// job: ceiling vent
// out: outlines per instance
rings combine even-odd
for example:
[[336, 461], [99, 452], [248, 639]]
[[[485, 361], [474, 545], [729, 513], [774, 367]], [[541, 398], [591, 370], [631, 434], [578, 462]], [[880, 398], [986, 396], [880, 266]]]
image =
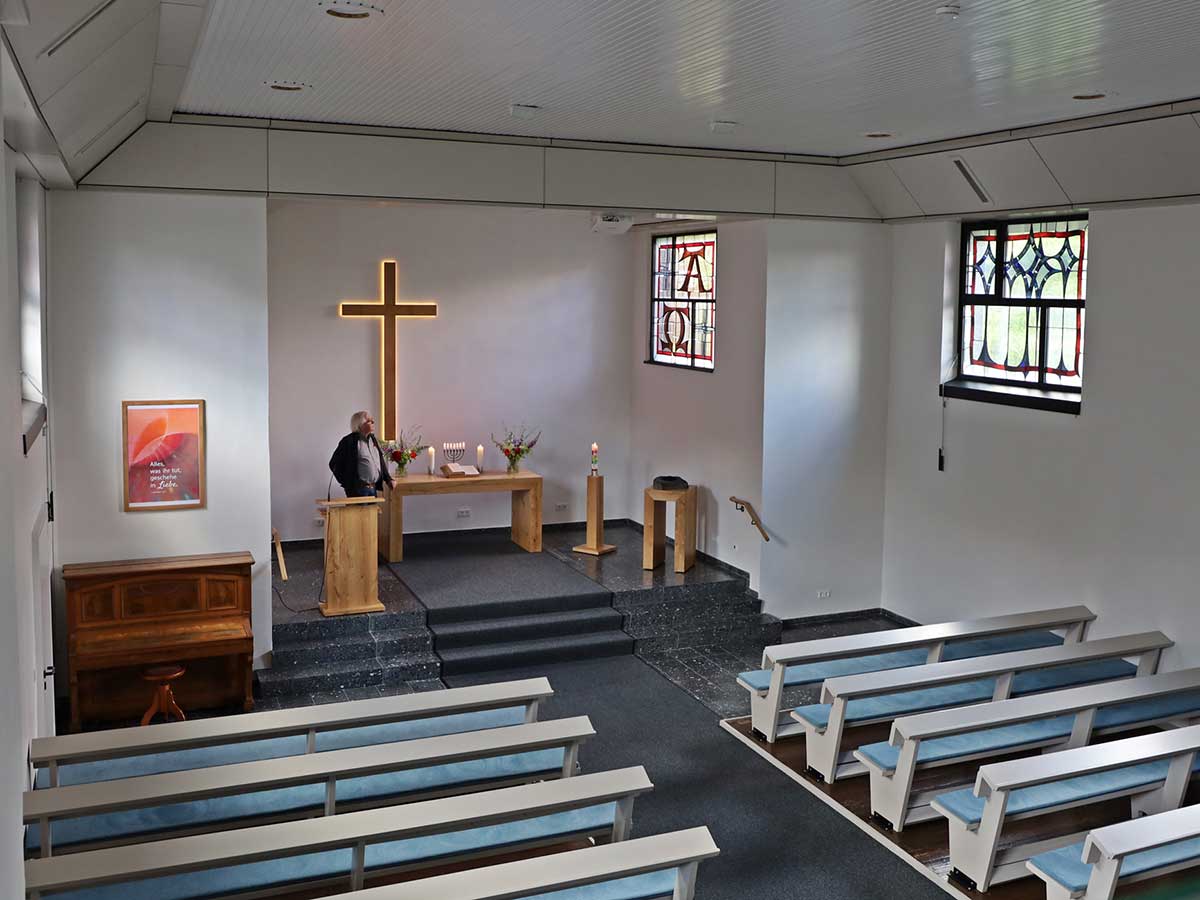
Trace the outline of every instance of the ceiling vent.
[[82, 156], [89, 150], [127, 116], [144, 103], [145, 99], [144, 93], [126, 107], [96, 134], [87, 141], [74, 153], [74, 157]]
[[967, 165], [963, 159], [954, 156], [951, 161], [962, 177], [967, 183], [983, 205], [991, 205], [992, 202], [979, 179], [975, 175]]
[[385, 14], [383, 9], [375, 5], [357, 0], [320, 0], [316, 6], [330, 16], [338, 19], [357, 20], [367, 19], [375, 15], [381, 16]]
[[[104, 0], [57, 38], [43, 50], [41, 55], [51, 57], [92, 22], [113, 5], [118, 0]], [[6, 10], [9, 4], [5, 3]]]

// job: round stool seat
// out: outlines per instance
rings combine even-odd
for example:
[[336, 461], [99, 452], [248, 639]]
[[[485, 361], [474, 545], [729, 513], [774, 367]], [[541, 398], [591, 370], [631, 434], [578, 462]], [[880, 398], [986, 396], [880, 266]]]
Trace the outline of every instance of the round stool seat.
[[180, 677], [184, 674], [185, 670], [182, 665], [174, 664], [169, 664], [150, 667], [144, 669], [141, 676], [143, 680], [151, 682], [167, 682], [172, 681]]
[[185, 667], [178, 664], [165, 664], [145, 668], [141, 674], [141, 678], [156, 685], [154, 696], [142, 719], [142, 726], [149, 724], [160, 712], [168, 722], [173, 717], [182, 722], [187, 718], [175, 699], [170, 683], [185, 674]]

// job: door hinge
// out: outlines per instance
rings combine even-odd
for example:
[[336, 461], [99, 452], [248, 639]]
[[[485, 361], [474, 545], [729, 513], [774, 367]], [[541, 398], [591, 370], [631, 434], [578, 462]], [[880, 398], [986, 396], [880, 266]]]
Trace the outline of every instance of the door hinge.
[[54, 510], [54, 493], [52, 490], [49, 494], [47, 505], [48, 509], [47, 514], [47, 522], [54, 522], [55, 517]]

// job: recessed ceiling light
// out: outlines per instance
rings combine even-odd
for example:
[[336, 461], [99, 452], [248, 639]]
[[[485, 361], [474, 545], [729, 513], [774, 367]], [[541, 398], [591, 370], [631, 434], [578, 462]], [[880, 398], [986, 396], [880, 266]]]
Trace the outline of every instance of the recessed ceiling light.
[[710, 131], [715, 134], [732, 134], [739, 126], [738, 122], [726, 120], [714, 120], [709, 123]]
[[885, 139], [894, 137], [895, 136], [892, 132], [878, 131], [872, 131], [870, 132], [866, 132], [863, 136], [870, 139]]
[[1086, 92], [1073, 95], [1072, 99], [1078, 101], [1092, 101], [1104, 99], [1108, 96], [1106, 92]]
[[312, 88], [311, 84], [301, 82], [282, 80], [274, 81], [264, 82], [271, 90], [286, 92], [297, 92]]
[[365, 19], [375, 14], [384, 15], [384, 10], [378, 6], [358, 0], [319, 0], [316, 6], [328, 15], [336, 18], [358, 20]]
[[515, 118], [525, 120], [533, 119], [540, 111], [541, 107], [531, 104], [512, 103], [510, 106], [510, 115]]

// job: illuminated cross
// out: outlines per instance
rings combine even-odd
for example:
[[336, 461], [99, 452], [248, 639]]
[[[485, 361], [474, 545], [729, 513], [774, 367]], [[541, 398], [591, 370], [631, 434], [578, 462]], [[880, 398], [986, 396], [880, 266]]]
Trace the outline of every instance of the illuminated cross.
[[398, 281], [397, 264], [395, 260], [384, 260], [381, 264], [381, 302], [344, 301], [339, 305], [339, 316], [357, 318], [364, 317], [381, 319], [381, 356], [382, 406], [379, 411], [380, 432], [383, 440], [394, 440], [396, 435], [396, 375], [397, 371], [396, 324], [399, 318], [432, 318], [437, 316], [437, 302], [416, 302], [396, 303]]

